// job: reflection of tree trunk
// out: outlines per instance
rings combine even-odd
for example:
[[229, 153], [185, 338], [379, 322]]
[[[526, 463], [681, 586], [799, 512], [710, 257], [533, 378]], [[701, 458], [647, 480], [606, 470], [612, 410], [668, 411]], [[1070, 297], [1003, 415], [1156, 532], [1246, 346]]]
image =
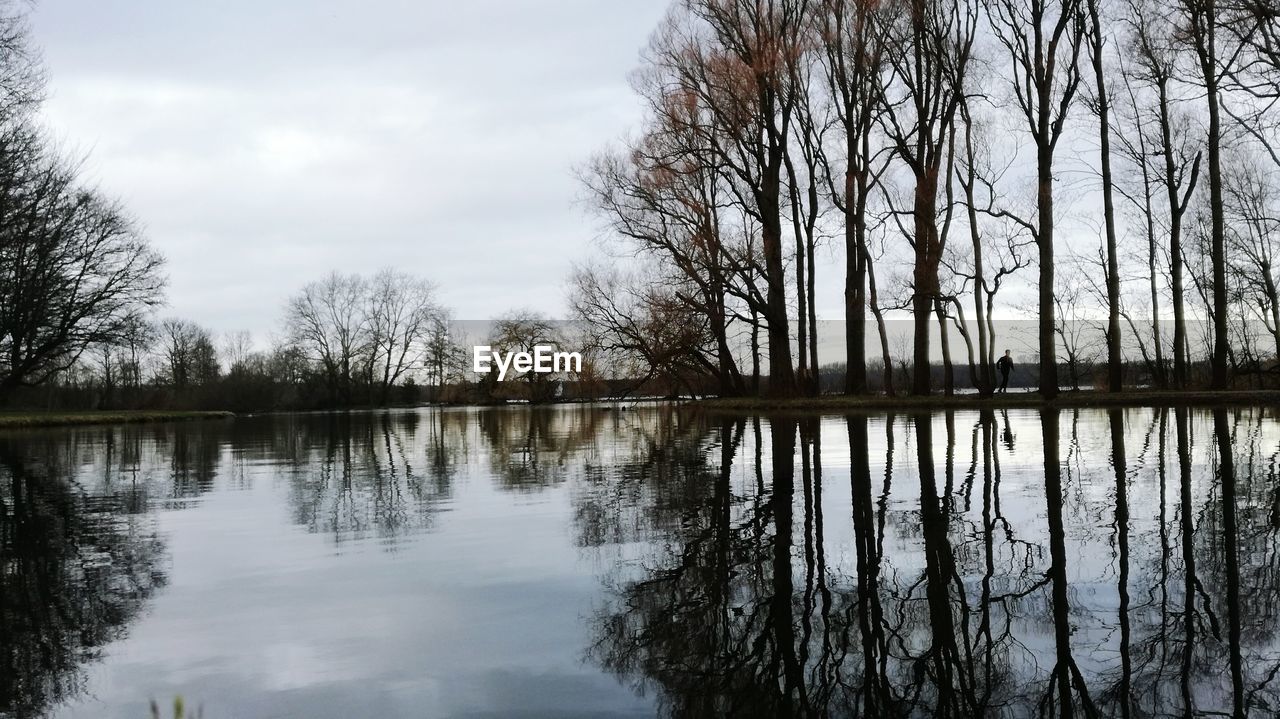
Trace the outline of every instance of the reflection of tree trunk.
[[1219, 476], [1223, 509], [1224, 548], [1227, 585], [1226, 589], [1230, 660], [1233, 694], [1233, 717], [1245, 717], [1245, 700], [1243, 684], [1241, 646], [1240, 588], [1234, 459], [1230, 427], [1225, 409], [1215, 409], [1213, 413], [1215, 439], [1219, 450]]
[[1114, 408], [1109, 411], [1112, 457], [1116, 487], [1114, 519], [1119, 556], [1118, 581], [1120, 640], [1120, 655], [1122, 666], [1122, 673], [1120, 690], [1121, 716], [1126, 719], [1130, 716], [1132, 667], [1130, 657], [1129, 593], [1128, 589], [1129, 569], [1129, 548], [1128, 544], [1129, 514], [1127, 495], [1126, 453], [1124, 438], [1123, 411]]
[[974, 694], [969, 665], [959, 646], [952, 606], [950, 582], [957, 577], [954, 554], [948, 539], [948, 515], [942, 509], [935, 478], [932, 439], [932, 416], [919, 415], [914, 418], [920, 488], [920, 507], [926, 569], [925, 588], [929, 613], [932, 644], [927, 651], [927, 671], [931, 672], [938, 692], [937, 706], [933, 709], [936, 716], [968, 717], [974, 715]]
[[1042, 424], [1046, 501], [1051, 560], [1050, 573], [1052, 585], [1052, 603], [1057, 663], [1053, 671], [1053, 676], [1057, 683], [1056, 690], [1061, 705], [1060, 716], [1069, 717], [1073, 715], [1073, 708], [1068, 669], [1071, 660], [1069, 644], [1070, 632], [1067, 608], [1064, 531], [1062, 522], [1061, 505], [1064, 497], [1061, 486], [1059, 452], [1059, 423], [1058, 411], [1053, 409], [1042, 412]]
[[[721, 423], [720, 432], [721, 458], [713, 498], [712, 519], [714, 530], [713, 586], [709, 588], [708, 594], [713, 612], [709, 615], [717, 618], [716, 626], [710, 631], [712, 643], [709, 649], [715, 652], [728, 652], [731, 639], [731, 614], [733, 566], [732, 548], [733, 532], [731, 521], [732, 494], [731, 480], [734, 458], [738, 443], [734, 438], [730, 422], [726, 420]], [[715, 697], [715, 692], [708, 692], [704, 695], [708, 703], [703, 710], [712, 710]], [[744, 427], [739, 423], [737, 435], [741, 438]]]
[[814, 674], [821, 681], [821, 686], [814, 688], [819, 692], [815, 705], [824, 706], [828, 704], [834, 686], [831, 680], [838, 661], [832, 635], [832, 593], [828, 586], [824, 545], [825, 532], [824, 527], [822, 470], [821, 427], [819, 420], [814, 417], [812, 435], [813, 462], [812, 467], [812, 532], [814, 537], [816, 590], [821, 604], [819, 609], [822, 625], [822, 652]]
[[796, 653], [795, 634], [792, 619], [792, 601], [793, 591], [791, 566], [792, 520], [792, 508], [794, 492], [794, 462], [796, 422], [790, 419], [777, 419], [770, 422], [773, 479], [771, 503], [774, 525], [772, 580], [773, 595], [770, 606], [770, 618], [776, 650], [779, 654], [782, 664], [783, 697], [779, 707], [784, 716], [794, 713], [798, 705], [803, 708], [805, 701], [802, 669]]
[[816, 418], [809, 416], [800, 420], [799, 425], [802, 494], [804, 515], [803, 519], [804, 585], [801, 622], [802, 632], [799, 644], [799, 662], [801, 667], [808, 667], [808, 649], [811, 641], [815, 590], [816, 560], [816, 542], [813, 525], [813, 508], [816, 497], [813, 485], [811, 445], [814, 436], [818, 430]]
[[1194, 530], [1194, 519], [1192, 511], [1190, 443], [1187, 410], [1183, 408], [1175, 408], [1179, 468], [1181, 532], [1184, 580], [1184, 612], [1183, 616], [1184, 638], [1181, 684], [1184, 716], [1192, 716], [1195, 712], [1191, 689], [1192, 656], [1195, 643], [1195, 608], [1194, 603], [1196, 587], [1195, 558], [1193, 538]]
[[995, 672], [994, 663], [994, 644], [991, 613], [992, 581], [996, 574], [994, 544], [995, 517], [993, 513], [993, 502], [996, 493], [994, 465], [995, 432], [996, 424], [994, 414], [989, 408], [981, 411], [980, 421], [982, 438], [983, 503], [982, 512], [983, 523], [982, 538], [984, 566], [981, 588], [979, 639], [982, 643], [983, 669], [983, 695], [977, 700], [977, 708], [985, 710], [988, 705]]
[[1062, 507], [1065, 497], [1062, 486], [1059, 452], [1059, 411], [1051, 409], [1041, 412], [1045, 477], [1045, 490], [1051, 563], [1048, 573], [1050, 579], [1056, 655], [1056, 663], [1052, 673], [1050, 692], [1043, 703], [1056, 708], [1056, 714], [1064, 719], [1075, 716], [1076, 697], [1073, 687], [1078, 691], [1080, 702], [1087, 715], [1095, 716], [1084, 681], [1071, 654], [1070, 639], [1072, 631], [1069, 618], [1070, 608], [1067, 594], [1066, 549]]
[[946, 434], [946, 443], [944, 464], [945, 478], [945, 486], [944, 490], [945, 504], [943, 510], [949, 519], [952, 508], [952, 498], [954, 494], [954, 473], [956, 437], [955, 426], [955, 411], [948, 411], [943, 414]]
[[857, 587], [857, 620], [863, 659], [863, 681], [860, 688], [862, 712], [868, 717], [883, 716], [888, 712], [890, 691], [887, 679], [880, 669], [882, 658], [887, 656], [879, 594], [879, 559], [876, 522], [872, 499], [867, 420], [866, 415], [851, 415], [847, 419], [851, 456], [852, 515], [856, 557]]
[[[1170, 548], [1168, 542], [1167, 511], [1168, 501], [1166, 496], [1167, 476], [1166, 462], [1167, 456], [1167, 429], [1168, 409], [1162, 408], [1158, 410], [1159, 416], [1157, 459], [1159, 498], [1160, 571], [1159, 576], [1160, 600], [1160, 626], [1169, 626], [1168, 611], [1168, 589]], [[1168, 632], [1160, 632], [1161, 651], [1160, 666], [1165, 666], [1168, 649]]]

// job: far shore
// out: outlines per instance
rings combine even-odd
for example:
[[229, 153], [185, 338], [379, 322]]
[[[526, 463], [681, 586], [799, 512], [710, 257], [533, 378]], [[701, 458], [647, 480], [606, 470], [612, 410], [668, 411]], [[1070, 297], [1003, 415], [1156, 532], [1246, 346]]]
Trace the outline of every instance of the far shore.
[[1280, 391], [1271, 390], [1261, 391], [1170, 391], [1138, 390], [1113, 393], [1088, 390], [1080, 391], [1064, 391], [1052, 400], [1046, 400], [1034, 391], [1021, 390], [984, 397], [976, 394], [918, 396], [902, 395], [896, 396], [876, 395], [862, 396], [828, 395], [816, 397], [776, 399], [766, 398], [710, 398], [693, 401], [700, 408], [719, 411], [852, 411], [867, 410], [904, 412], [955, 409], [1074, 408], [1105, 407], [1199, 407], [1280, 405]]
[[200, 420], [223, 420], [234, 417], [234, 413], [227, 411], [168, 411], [122, 410], [115, 411], [0, 411], [0, 429], [16, 429], [42, 427], [135, 423], [151, 423]]

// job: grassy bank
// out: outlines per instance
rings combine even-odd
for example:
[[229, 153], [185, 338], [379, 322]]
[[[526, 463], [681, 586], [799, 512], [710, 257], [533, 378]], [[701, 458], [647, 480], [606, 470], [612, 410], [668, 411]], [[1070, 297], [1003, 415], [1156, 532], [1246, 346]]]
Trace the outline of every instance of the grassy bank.
[[858, 397], [837, 395], [787, 399], [751, 398], [715, 398], [696, 401], [696, 405], [709, 410], [736, 411], [808, 411], [841, 412], [866, 410], [911, 412], [941, 409], [977, 409], [1109, 407], [1243, 406], [1280, 405], [1280, 391], [1130, 391], [1116, 394], [1092, 391], [1064, 392], [1052, 401], [1043, 400], [1037, 393], [1019, 391], [987, 397], [971, 395], [917, 397], [909, 396], [890, 397], [881, 395]]
[[128, 423], [187, 421], [195, 420], [226, 419], [233, 417], [233, 413], [224, 411], [95, 411], [73, 412], [10, 412], [0, 411], [0, 429], [84, 425], [94, 425]]

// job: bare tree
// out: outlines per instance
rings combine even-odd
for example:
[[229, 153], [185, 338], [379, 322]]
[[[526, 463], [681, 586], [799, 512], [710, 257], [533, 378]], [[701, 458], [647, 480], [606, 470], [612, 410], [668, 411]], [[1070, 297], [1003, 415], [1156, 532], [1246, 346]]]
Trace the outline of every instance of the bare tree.
[[828, 152], [819, 154], [833, 204], [843, 216], [846, 261], [844, 298], [846, 330], [846, 394], [863, 394], [867, 392], [866, 325], [868, 302], [868, 242], [870, 202], [886, 163], [877, 160], [882, 150], [873, 139], [883, 104], [882, 80], [886, 25], [891, 12], [889, 5], [858, 0], [823, 0], [816, 15], [826, 87], [843, 142], [844, 165], [841, 169]]
[[410, 369], [420, 366], [425, 355], [425, 342], [440, 311], [434, 299], [434, 287], [430, 282], [393, 269], [384, 269], [376, 274], [368, 284], [366, 304], [368, 343], [367, 362], [370, 386], [378, 391], [380, 402], [385, 404], [389, 399], [390, 389], [403, 378]]
[[1123, 379], [1123, 341], [1120, 322], [1121, 287], [1111, 160], [1111, 107], [1107, 88], [1105, 55], [1106, 35], [1103, 24], [1102, 0], [1086, 0], [1085, 5], [1089, 21], [1087, 31], [1091, 62], [1094, 73], [1092, 106], [1099, 123], [1099, 169], [1103, 199], [1103, 218], [1106, 252], [1106, 302], [1108, 310], [1108, 330], [1106, 334], [1108, 349], [1108, 389], [1112, 392], [1121, 392]]
[[352, 402], [357, 367], [369, 349], [368, 319], [364, 311], [367, 282], [357, 275], [344, 275], [334, 272], [323, 279], [306, 285], [300, 293], [289, 300], [286, 311], [285, 326], [291, 341], [308, 359], [321, 367], [332, 401]]
[[606, 220], [613, 235], [622, 241], [624, 251], [646, 265], [655, 262], [663, 269], [646, 275], [669, 286], [664, 292], [707, 320], [707, 328], [715, 344], [715, 362], [720, 394], [726, 396], [742, 394], [746, 388], [729, 343], [734, 298], [763, 309], [768, 301], [756, 291], [753, 279], [755, 264], [750, 245], [734, 249], [725, 237], [733, 225], [722, 208], [726, 194], [720, 177], [711, 168], [712, 158], [699, 105], [693, 95], [665, 95], [655, 91], [653, 124], [644, 139], [631, 145], [629, 153], [604, 153], [596, 157], [581, 176], [594, 209]]
[[254, 354], [254, 348], [251, 334], [245, 330], [225, 332], [221, 341], [220, 357], [225, 363], [228, 374], [234, 374], [245, 369]]
[[452, 320], [448, 311], [441, 307], [430, 320], [424, 344], [424, 361], [429, 381], [436, 387], [435, 401], [442, 399], [442, 391], [451, 378], [460, 376], [465, 366], [464, 352], [453, 332]]
[[798, 101], [792, 65], [804, 55], [800, 42], [807, 20], [808, 0], [684, 0], [684, 12], [673, 15], [651, 49], [653, 61], [680, 93], [696, 98], [709, 118], [707, 144], [714, 158], [712, 165], [735, 195], [739, 207], [759, 229], [760, 249], [757, 261], [765, 288], [763, 304], [750, 297], [753, 308], [765, 321], [768, 336], [769, 392], [780, 397], [794, 393], [796, 386], [789, 328], [781, 218], [784, 169]]
[[154, 324], [141, 317], [135, 317], [126, 324], [118, 341], [119, 350], [120, 380], [122, 386], [132, 389], [138, 388], [143, 382], [143, 372], [148, 353], [157, 340], [157, 333]]
[[[532, 355], [539, 346], [558, 348], [562, 345], [563, 338], [557, 326], [541, 314], [522, 309], [509, 312], [495, 322], [490, 334], [490, 346], [502, 353], [528, 353]], [[554, 398], [556, 387], [553, 374], [530, 371], [526, 371], [521, 378], [525, 394], [522, 398], [534, 402], [544, 402]], [[500, 396], [496, 386], [499, 371], [495, 363], [490, 374], [485, 380], [491, 396]]]
[[[1174, 83], [1177, 70], [1177, 50], [1171, 18], [1158, 5], [1140, 0], [1131, 0], [1126, 18], [1129, 32], [1132, 61], [1122, 74], [1130, 99], [1133, 140], [1127, 140], [1130, 155], [1140, 166], [1144, 179], [1150, 175], [1161, 188], [1165, 205], [1163, 222], [1158, 224], [1146, 199], [1141, 200], [1150, 243], [1154, 244], [1157, 225], [1163, 225], [1168, 236], [1167, 257], [1170, 276], [1170, 296], [1173, 313], [1173, 387], [1184, 388], [1188, 383], [1187, 326], [1183, 272], [1185, 264], [1183, 242], [1184, 218], [1192, 200], [1199, 175], [1202, 144], [1193, 136], [1190, 119], [1177, 109]], [[1149, 273], [1155, 282], [1154, 250], [1149, 249]], [[1144, 141], [1148, 127], [1157, 128], [1150, 142]], [[1158, 302], [1153, 288], [1152, 311], [1157, 314]], [[1155, 341], [1159, 348], [1158, 320], [1157, 315]], [[1144, 88], [1151, 97], [1141, 99], [1140, 94]]]
[[1207, 121], [1205, 144], [1207, 159], [1207, 178], [1209, 194], [1208, 211], [1210, 216], [1209, 239], [1212, 274], [1210, 285], [1213, 308], [1213, 346], [1211, 364], [1211, 389], [1226, 389], [1228, 381], [1228, 355], [1229, 351], [1227, 279], [1225, 249], [1225, 221], [1223, 207], [1222, 141], [1224, 132], [1221, 119], [1223, 99], [1221, 85], [1228, 72], [1230, 52], [1222, 52], [1221, 46], [1226, 37], [1220, 31], [1222, 9], [1216, 0], [1181, 0], [1178, 4], [1183, 40], [1193, 53], [1198, 74], [1196, 79], [1203, 89]]
[[[1083, 310], [1085, 287], [1082, 277], [1084, 271], [1078, 262], [1068, 262], [1058, 276], [1054, 294], [1056, 306], [1055, 321], [1055, 332], [1059, 339], [1062, 352], [1061, 358], [1065, 360], [1073, 389], [1079, 390], [1081, 377], [1093, 368], [1098, 333]], [[1059, 356], [1055, 347], [1054, 363], [1058, 362]]]
[[43, 102], [45, 78], [39, 54], [30, 44], [27, 11], [29, 3], [22, 0], [0, 0], [0, 124], [22, 123]]
[[91, 346], [118, 343], [141, 317], [161, 300], [163, 288], [162, 258], [151, 248], [119, 204], [79, 185], [74, 167], [54, 155], [37, 133], [22, 126], [0, 131], [0, 283], [0, 398], [18, 386], [38, 385], [71, 366]]
[[914, 317], [912, 394], [926, 395], [931, 392], [930, 326], [940, 295], [939, 274], [946, 238], [943, 228], [949, 225], [951, 206], [939, 207], [939, 192], [950, 184], [957, 114], [963, 102], [966, 80], [978, 18], [978, 7], [972, 3], [940, 0], [914, 0], [890, 27], [886, 57], [889, 73], [886, 108], [881, 120], [899, 158], [913, 177], [911, 226], [903, 229], [915, 255], [911, 285], [911, 307]]
[[723, 389], [724, 384], [717, 361], [718, 343], [706, 315], [679, 299], [678, 286], [651, 272], [624, 273], [615, 267], [581, 266], [574, 271], [570, 301], [574, 316], [586, 326], [589, 348], [608, 358], [616, 373], [635, 381], [636, 389], [652, 379], [691, 395], [701, 394], [709, 384]]
[[1231, 158], [1232, 169], [1224, 175], [1225, 215], [1231, 220], [1227, 234], [1228, 262], [1232, 284], [1239, 297], [1243, 317], [1252, 316], [1263, 324], [1274, 343], [1275, 355], [1280, 360], [1280, 281], [1276, 264], [1280, 257], [1280, 190], [1277, 186], [1273, 169], [1270, 173], [1244, 155]]
[[159, 328], [159, 341], [169, 381], [175, 389], [184, 390], [194, 386], [208, 385], [217, 380], [220, 374], [220, 366], [210, 331], [188, 320], [170, 318], [161, 322]]
[[986, 0], [986, 6], [996, 40], [1007, 55], [1008, 78], [1016, 104], [1025, 120], [1036, 149], [1037, 219], [1033, 226], [1034, 236], [1039, 248], [1039, 330], [1040, 370], [1039, 391], [1044, 398], [1053, 398], [1059, 392], [1055, 348], [1054, 251], [1054, 156], [1080, 82], [1078, 59], [1084, 39], [1084, 20], [1081, 0]]

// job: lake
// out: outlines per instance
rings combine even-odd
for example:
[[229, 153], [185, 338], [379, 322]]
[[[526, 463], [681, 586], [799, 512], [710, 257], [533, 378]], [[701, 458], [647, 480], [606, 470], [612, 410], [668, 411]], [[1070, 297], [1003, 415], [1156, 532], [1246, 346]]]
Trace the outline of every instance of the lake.
[[0, 432], [0, 717], [147, 717], [152, 698], [166, 708], [179, 695], [210, 719], [257, 717], [1033, 716], [1276, 715], [1280, 707], [1280, 424], [1273, 409], [1000, 411], [834, 416], [734, 416], [655, 405], [631, 407], [486, 408], [263, 416], [228, 421]]

